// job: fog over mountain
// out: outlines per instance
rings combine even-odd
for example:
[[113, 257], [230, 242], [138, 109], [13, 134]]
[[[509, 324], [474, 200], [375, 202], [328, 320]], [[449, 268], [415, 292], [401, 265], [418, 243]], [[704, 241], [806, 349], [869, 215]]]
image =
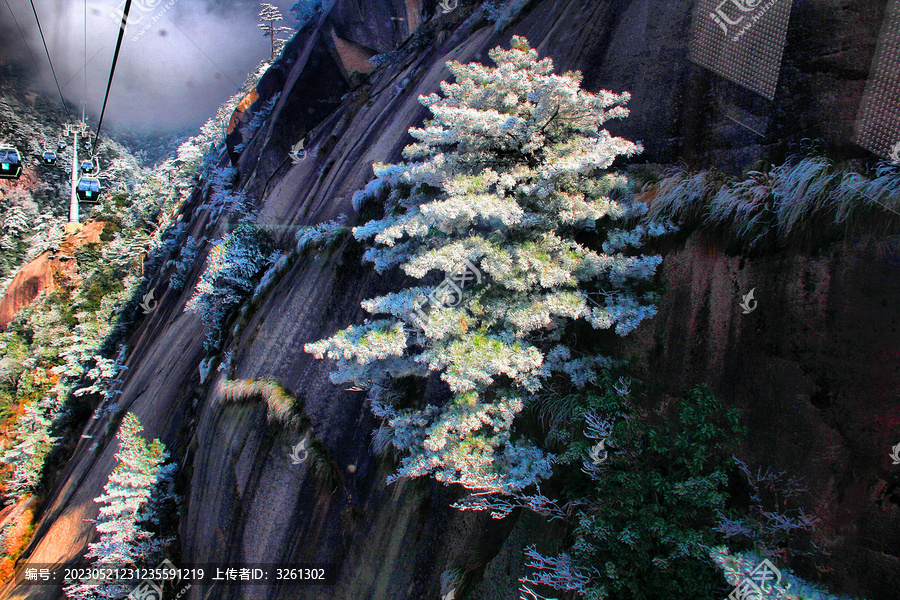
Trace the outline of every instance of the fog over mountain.
[[[104, 121], [117, 129], [162, 133], [197, 127], [243, 82], [247, 74], [269, 51], [269, 44], [257, 27], [259, 2], [244, 0], [229, 2], [201, 0], [144, 0], [132, 3], [130, 22], [123, 41]], [[56, 74], [67, 101], [78, 104], [86, 97], [89, 122], [96, 123], [101, 108], [116, 40], [118, 18], [125, 3], [111, 0], [80, 2], [60, 0], [36, 0], [35, 4]], [[58, 97], [29, 0], [10, 0], [0, 8], [0, 59], [19, 62], [34, 70], [33, 59], [37, 61], [43, 83], [37, 82]], [[279, 7], [286, 20], [280, 25], [293, 26], [292, 0], [278, 0], [271, 2]], [[28, 41], [28, 49], [24, 48], [18, 24]], [[87, 63], [87, 88], [85, 96], [85, 58]]]

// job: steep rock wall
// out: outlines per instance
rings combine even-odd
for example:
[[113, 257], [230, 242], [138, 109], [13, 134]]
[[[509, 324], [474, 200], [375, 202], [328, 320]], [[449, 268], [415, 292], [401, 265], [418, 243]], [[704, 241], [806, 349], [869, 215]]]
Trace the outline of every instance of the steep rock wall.
[[[673, 395], [705, 381], [726, 404], [738, 408], [751, 433], [740, 453], [753, 470], [771, 468], [802, 479], [808, 490], [803, 500], [804, 508], [820, 520], [815, 529], [833, 555], [830, 578], [861, 597], [895, 599], [900, 578], [900, 471], [890, 460], [891, 447], [900, 442], [900, 236], [860, 235], [820, 249], [813, 255], [789, 251], [751, 258], [725, 254], [719, 243], [698, 234], [691, 237], [684, 246], [665, 254], [660, 280], [667, 290], [655, 317], [626, 340], [625, 352], [639, 358], [640, 368], [648, 375], [666, 383]], [[745, 315], [739, 303], [751, 289], [755, 290], [756, 309]]]

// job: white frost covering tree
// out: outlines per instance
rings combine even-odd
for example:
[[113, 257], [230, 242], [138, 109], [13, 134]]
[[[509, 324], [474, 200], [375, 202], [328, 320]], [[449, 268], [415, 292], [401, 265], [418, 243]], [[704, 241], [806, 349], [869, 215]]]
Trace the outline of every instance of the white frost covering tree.
[[[364, 301], [361, 306], [378, 318], [344, 329], [330, 338], [306, 345], [307, 352], [338, 362], [331, 381], [369, 388], [374, 412], [386, 422], [375, 438], [375, 447], [393, 446], [405, 454], [399, 471], [389, 479], [430, 474], [442, 482], [460, 484], [481, 494], [517, 494], [550, 474], [552, 457], [513, 432], [513, 421], [530, 395], [549, 385], [550, 378], [562, 376], [578, 387], [593, 381], [595, 367], [610, 364], [610, 359], [569, 348], [566, 329], [578, 320], [625, 335], [654, 313], [651, 294], [639, 291], [662, 260], [623, 251], [640, 246], [642, 237], [658, 228], [623, 231], [612, 223], [640, 212], [625, 190], [627, 179], [608, 170], [617, 157], [634, 155], [642, 149], [628, 140], [611, 136], [602, 126], [608, 119], [626, 117], [629, 95], [580, 90], [581, 73], [554, 74], [552, 59], [540, 59], [524, 37], [514, 36], [510, 51], [497, 47], [489, 53], [497, 67], [447, 62], [457, 83], [441, 82], [442, 94], [419, 97], [435, 117], [409, 133], [418, 141], [404, 149], [405, 164], [375, 164], [376, 179], [354, 198], [355, 204], [385, 193], [384, 217], [353, 229], [354, 236], [369, 246], [364, 256], [380, 273], [397, 265], [424, 285]], [[453, 396], [442, 406], [397, 410], [385, 400], [394, 394], [389, 379], [412, 375], [425, 376], [438, 371]], [[478, 270], [464, 282], [457, 276], [467, 261]], [[414, 316], [429, 304], [425, 321]], [[455, 276], [461, 295], [448, 284]]]
[[[174, 465], [161, 466], [169, 455], [158, 438], [149, 443], [140, 435], [143, 429], [134, 413], [126, 413], [117, 435], [119, 442], [117, 457], [118, 464], [109, 477], [102, 495], [93, 500], [101, 505], [96, 527], [101, 539], [89, 545], [85, 558], [92, 559], [95, 566], [116, 567], [135, 567], [154, 566], [160, 557], [160, 550], [167, 540], [155, 539], [153, 533], [144, 529], [147, 524], [158, 522], [160, 515], [154, 513], [167, 500], [158, 496], [160, 488], [167, 495], [172, 495], [171, 482], [174, 472]], [[111, 580], [97, 584], [75, 583], [67, 585], [64, 590], [68, 598], [82, 600], [125, 598], [134, 587], [134, 582]]]
[[277, 34], [284, 32], [293, 30], [288, 27], [276, 27], [275, 23], [283, 20], [283, 17], [279, 10], [276, 6], [269, 3], [261, 3], [261, 10], [259, 14], [260, 23], [258, 25], [263, 31], [263, 36], [271, 38], [271, 58], [273, 61], [276, 53], [276, 44], [279, 48], [284, 45], [285, 40], [276, 38]]
[[193, 295], [186, 304], [185, 311], [199, 313], [204, 324], [211, 326], [204, 345], [209, 353], [220, 349], [224, 334], [223, 328], [232, 311], [251, 296], [258, 282], [268, 268], [275, 263], [280, 254], [274, 247], [271, 235], [251, 221], [245, 220], [239, 223], [235, 230], [213, 246], [207, 258], [207, 264], [196, 285]]

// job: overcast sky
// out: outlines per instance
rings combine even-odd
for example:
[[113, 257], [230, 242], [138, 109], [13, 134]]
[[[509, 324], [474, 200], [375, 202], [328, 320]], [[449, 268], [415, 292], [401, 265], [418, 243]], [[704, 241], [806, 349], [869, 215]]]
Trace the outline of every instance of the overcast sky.
[[[270, 53], [270, 43], [257, 26], [260, 3], [254, 0], [132, 0], [129, 23], [126, 30], [104, 119], [104, 130], [107, 123], [126, 130], [166, 132], [201, 125], [243, 82], [248, 72]], [[70, 102], [80, 103], [84, 97], [85, 45], [87, 62], [87, 107], [94, 127], [102, 105], [124, 0], [34, 0], [56, 74], [65, 97]], [[23, 30], [29, 46], [54, 97], [58, 97], [29, 0], [3, 0], [0, 4], [0, 58], [14, 60], [35, 69], [31, 57], [23, 45], [12, 14]], [[289, 10], [295, 0], [268, 0], [280, 8], [286, 20], [279, 25], [294, 26], [293, 14]]]

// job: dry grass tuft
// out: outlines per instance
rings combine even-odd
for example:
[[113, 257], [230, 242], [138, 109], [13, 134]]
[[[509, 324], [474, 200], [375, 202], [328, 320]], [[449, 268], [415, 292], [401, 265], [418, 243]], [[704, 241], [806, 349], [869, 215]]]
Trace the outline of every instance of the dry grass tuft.
[[308, 466], [320, 486], [327, 489], [333, 489], [341, 485], [342, 479], [340, 468], [330, 457], [327, 447], [315, 438], [311, 422], [303, 410], [303, 404], [284, 386], [279, 382], [271, 379], [261, 380], [221, 380], [215, 397], [219, 403], [232, 404], [265, 402], [267, 406], [267, 421], [271, 424], [276, 423], [286, 428], [309, 435], [311, 439], [307, 447], [309, 452]]
[[294, 425], [299, 426], [308, 426], [308, 420], [302, 412], [302, 403], [299, 403], [292, 393], [280, 383], [274, 380], [225, 380], [220, 383], [216, 398], [223, 403], [236, 403], [265, 402], [267, 406], [267, 418], [270, 423], [279, 423], [287, 427]]
[[671, 171], [656, 185], [647, 216], [648, 220], [674, 219], [686, 227], [709, 227], [726, 229], [750, 249], [767, 240], [785, 240], [791, 237], [811, 237], [825, 225], [848, 227], [859, 221], [866, 220], [896, 228], [900, 223], [900, 166], [882, 163], [868, 175], [836, 167], [826, 156], [792, 157], [785, 163], [766, 172], [751, 171], [741, 181], [729, 181], [709, 170], [693, 174], [680, 170]]

